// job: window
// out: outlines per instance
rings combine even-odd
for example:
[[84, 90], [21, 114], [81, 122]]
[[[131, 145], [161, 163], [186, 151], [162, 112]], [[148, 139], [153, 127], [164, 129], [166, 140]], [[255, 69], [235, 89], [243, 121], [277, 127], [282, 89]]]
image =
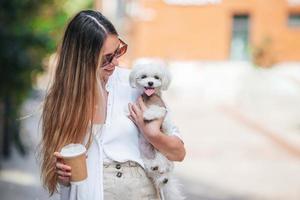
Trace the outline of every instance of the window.
[[290, 14], [288, 18], [288, 25], [291, 27], [299, 27], [300, 29], [300, 13], [298, 14]]
[[250, 30], [249, 29], [250, 19], [249, 15], [234, 15], [232, 19], [232, 34], [230, 52], [230, 58], [233, 60], [249, 60], [249, 34]]

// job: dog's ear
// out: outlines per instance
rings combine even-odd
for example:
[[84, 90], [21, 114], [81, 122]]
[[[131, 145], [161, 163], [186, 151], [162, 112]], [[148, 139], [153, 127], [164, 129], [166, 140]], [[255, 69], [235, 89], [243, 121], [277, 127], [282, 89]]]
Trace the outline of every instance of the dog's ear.
[[129, 81], [130, 85], [132, 88], [136, 88], [137, 87], [136, 82], [136, 69], [134, 66], [133, 69], [132, 69], [130, 74], [129, 77]]
[[162, 85], [161, 89], [163, 90], [167, 90], [170, 84], [171, 80], [171, 75], [168, 69], [166, 68], [168, 67], [162, 67], [163, 74], [162, 79]]

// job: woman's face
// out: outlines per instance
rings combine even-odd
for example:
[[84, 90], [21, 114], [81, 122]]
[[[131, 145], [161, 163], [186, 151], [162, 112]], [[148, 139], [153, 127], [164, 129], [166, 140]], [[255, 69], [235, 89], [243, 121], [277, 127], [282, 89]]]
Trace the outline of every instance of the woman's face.
[[[110, 54], [112, 54], [118, 49], [120, 45], [120, 41], [117, 35], [108, 35], [105, 41], [104, 40], [103, 51], [103, 56]], [[112, 74], [115, 69], [115, 67], [119, 64], [117, 58], [113, 57], [112, 62], [104, 66], [100, 66], [100, 75], [101, 80], [103, 80], [107, 81], [108, 77]]]

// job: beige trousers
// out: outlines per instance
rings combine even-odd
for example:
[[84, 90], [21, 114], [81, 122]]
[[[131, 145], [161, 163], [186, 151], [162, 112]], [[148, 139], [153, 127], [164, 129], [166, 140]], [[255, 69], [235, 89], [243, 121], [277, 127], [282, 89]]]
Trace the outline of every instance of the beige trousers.
[[103, 175], [104, 193], [104, 200], [160, 200], [159, 195], [151, 180], [147, 177], [145, 173], [143, 168], [135, 162], [129, 161], [128, 162], [122, 163], [115, 162], [109, 163], [104, 163], [103, 171], [104, 171]]

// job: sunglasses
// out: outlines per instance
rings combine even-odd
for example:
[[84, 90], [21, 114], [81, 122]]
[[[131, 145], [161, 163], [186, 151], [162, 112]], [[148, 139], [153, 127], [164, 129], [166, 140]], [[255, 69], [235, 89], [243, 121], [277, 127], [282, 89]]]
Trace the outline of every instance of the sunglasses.
[[123, 41], [120, 39], [119, 38], [120, 44], [120, 45], [116, 51], [114, 53], [110, 54], [104, 55], [102, 59], [102, 63], [101, 67], [105, 67], [107, 65], [111, 63], [114, 58], [118, 58], [125, 54], [127, 50], [128, 45]]

